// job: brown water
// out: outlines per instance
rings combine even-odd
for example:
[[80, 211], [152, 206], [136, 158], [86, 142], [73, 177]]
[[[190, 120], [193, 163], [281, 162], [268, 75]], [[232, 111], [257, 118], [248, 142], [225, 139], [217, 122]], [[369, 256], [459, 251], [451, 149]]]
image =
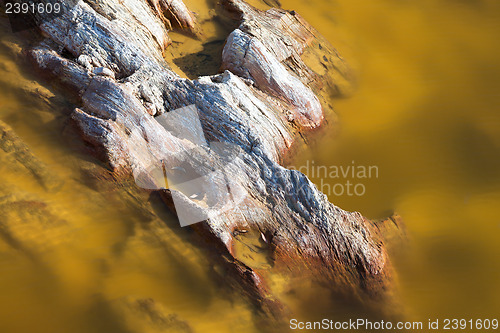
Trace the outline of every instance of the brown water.
[[[369, 217], [378, 218], [395, 211], [403, 215], [411, 239], [406, 251], [394, 253], [403, 303], [410, 318], [498, 318], [500, 306], [500, 99], [498, 90], [500, 86], [500, 1], [321, 1], [307, 2], [290, 0], [284, 2], [284, 7], [296, 10], [336, 46], [356, 68], [358, 73], [358, 89], [351, 97], [333, 102], [341, 122], [335, 131], [332, 127], [311, 148], [300, 153], [292, 164], [297, 168], [309, 164], [309, 173], [321, 173], [312, 179], [328, 193], [328, 185], [351, 183], [364, 185], [365, 195], [335, 195], [334, 190], [330, 190], [330, 201], [348, 210], [357, 210]], [[317, 166], [362, 167], [377, 166], [378, 177], [363, 178], [363, 174], [336, 178], [334, 174], [325, 175]]]
[[[500, 210], [497, 205], [500, 198], [500, 117], [498, 101], [499, 73], [499, 6], [496, 1], [320, 1], [283, 0], [283, 7], [296, 10], [332, 42], [358, 70], [358, 90], [349, 98], [333, 101], [341, 123], [333, 129], [332, 123], [310, 149], [301, 152], [293, 163], [297, 167], [313, 161], [315, 166], [377, 166], [378, 177], [325, 178], [323, 182], [331, 185], [348, 180], [365, 185], [364, 196], [330, 195], [332, 201], [345, 209], [358, 210], [369, 217], [382, 217], [395, 210], [404, 217], [410, 237], [408, 246], [394, 254], [404, 311], [410, 319], [445, 318], [497, 318], [500, 301]], [[242, 300], [226, 292], [210, 277], [212, 268], [189, 232], [180, 229], [156, 198], [149, 199], [126, 183], [110, 188], [95, 183], [85, 170], [99, 164], [79, 151], [80, 145], [65, 125], [72, 106], [14, 65], [12, 35], [1, 35], [0, 55], [0, 120], [8, 124], [63, 185], [49, 192], [25, 169], [0, 149], [0, 216], [3, 227], [0, 231], [0, 332], [161, 332], [161, 321], [142, 316], [131, 303], [138, 299], [154, 298], [162, 315], [176, 314], [179, 321], [161, 317], [169, 323], [187, 322], [197, 332], [257, 332], [251, 307]], [[212, 2], [189, 0], [188, 4], [202, 20], [205, 36], [201, 42], [173, 33], [174, 45], [165, 53], [175, 70], [189, 77], [217, 72], [217, 55], [226, 32], [221, 24], [211, 23], [208, 11]], [[300, 320], [357, 318], [364, 311], [357, 306], [333, 300], [327, 292], [302, 281], [295, 289], [282, 295]], [[279, 276], [272, 280], [276, 291], [286, 284]], [[311, 177], [321, 186], [321, 178]], [[189, 64], [204, 64], [192, 69]]]

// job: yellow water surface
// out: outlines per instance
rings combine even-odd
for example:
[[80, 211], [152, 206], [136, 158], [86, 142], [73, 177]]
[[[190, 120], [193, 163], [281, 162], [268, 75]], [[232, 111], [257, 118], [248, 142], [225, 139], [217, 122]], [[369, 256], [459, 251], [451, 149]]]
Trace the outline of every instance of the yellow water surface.
[[[379, 218], [398, 211], [408, 227], [409, 245], [393, 254], [398, 273], [402, 302], [409, 317], [425, 320], [429, 318], [456, 318], [461, 319], [498, 318], [500, 311], [500, 169], [500, 82], [500, 1], [391, 1], [322, 0], [310, 1], [287, 0], [282, 3], [285, 8], [296, 10], [326, 37], [355, 68], [357, 73], [357, 90], [348, 98], [335, 100], [333, 104], [340, 120], [336, 127], [330, 123], [324, 133], [317, 136], [312, 148], [301, 151], [292, 163], [295, 168], [308, 165], [302, 172], [321, 174], [311, 178], [329, 194], [331, 201], [345, 209], [359, 211], [371, 218]], [[378, 177], [324, 175], [324, 171], [317, 166], [336, 167], [378, 167]], [[336, 193], [327, 187], [347, 183], [364, 184], [365, 194], [339, 195], [341, 187], [336, 187]]]

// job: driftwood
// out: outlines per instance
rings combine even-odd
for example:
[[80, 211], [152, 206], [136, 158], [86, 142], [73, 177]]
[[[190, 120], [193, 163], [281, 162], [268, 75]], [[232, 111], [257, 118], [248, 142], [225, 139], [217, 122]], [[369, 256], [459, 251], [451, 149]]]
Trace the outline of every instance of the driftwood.
[[[57, 82], [76, 97], [77, 105], [71, 116], [85, 141], [93, 146], [97, 155], [109, 164], [116, 174], [124, 176], [145, 173], [158, 158], [197, 148], [194, 143], [173, 134], [155, 119], [166, 112], [194, 104], [198, 109], [205, 136], [210, 141], [229, 143], [239, 147], [241, 151], [228, 170], [241, 186], [246, 197], [237, 207], [194, 226], [209, 241], [251, 299], [269, 313], [280, 315], [280, 304], [267, 286], [265, 270], [245, 264], [234, 250], [235, 239], [253, 233], [261, 234], [262, 243], [270, 253], [270, 263], [276, 271], [311, 277], [338, 292], [363, 297], [380, 298], [391, 285], [391, 267], [383, 242], [375, 222], [365, 219], [361, 214], [348, 212], [336, 207], [302, 173], [282, 167], [279, 163], [300, 133], [320, 126], [324, 117], [320, 96], [323, 91], [342, 93], [348, 90], [350, 76], [348, 68], [334, 50], [298, 14], [278, 9], [262, 12], [239, 0], [223, 0], [221, 11], [241, 24], [228, 36], [222, 56], [223, 64], [220, 74], [190, 80], [182, 78], [172, 71], [162, 58], [162, 52], [169, 42], [167, 28], [177, 26], [197, 34], [197, 25], [194, 17], [181, 2], [160, 0], [94, 1], [89, 0], [67, 7], [63, 16], [40, 23], [39, 30], [45, 39], [26, 53], [31, 62], [44, 77]], [[189, 157], [193, 168], [204, 168], [204, 161], [210, 160], [213, 167], [221, 169], [228, 167], [226, 160], [201, 148]], [[314, 70], [302, 60], [305, 56], [316, 61], [322, 71]], [[172, 206], [172, 191], [161, 190], [167, 205]], [[188, 132], [193, 130], [187, 126], [180, 131]], [[140, 133], [131, 139], [131, 133]]]

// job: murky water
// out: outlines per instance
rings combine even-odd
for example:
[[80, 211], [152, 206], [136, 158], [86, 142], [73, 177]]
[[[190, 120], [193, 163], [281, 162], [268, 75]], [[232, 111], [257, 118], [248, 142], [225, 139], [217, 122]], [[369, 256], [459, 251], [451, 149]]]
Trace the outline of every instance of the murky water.
[[[372, 218], [386, 216], [394, 210], [401, 214], [408, 227], [410, 242], [406, 250], [395, 253], [403, 304], [411, 318], [485, 318], [498, 317], [500, 306], [500, 183], [500, 106], [498, 89], [500, 85], [500, 45], [497, 41], [500, 31], [500, 3], [496, 1], [317, 1], [313, 3], [292, 0], [283, 2], [284, 7], [297, 10], [337, 47], [358, 70], [358, 89], [351, 97], [333, 102], [341, 122], [335, 130], [331, 126], [311, 149], [301, 152], [292, 163], [296, 168], [309, 164], [308, 173], [317, 172], [314, 181], [328, 193], [332, 202], [348, 210], [357, 210]], [[365, 167], [375, 166], [378, 170], [378, 177], [373, 173], [371, 178], [362, 174], [338, 175], [333, 171], [350, 166]], [[327, 175], [319, 166], [333, 167]], [[347, 193], [347, 180], [351, 183], [351, 197]], [[354, 191], [354, 184], [363, 184], [357, 188], [359, 197]]]
[[[369, 217], [381, 217], [397, 210], [407, 223], [410, 244], [394, 254], [404, 312], [412, 319], [443, 318], [489, 318], [497, 316], [500, 303], [500, 211], [497, 204], [500, 199], [500, 117], [498, 101], [500, 48], [498, 44], [500, 8], [496, 1], [368, 1], [286, 0], [282, 7], [296, 10], [332, 42], [358, 71], [358, 89], [351, 97], [333, 101], [341, 122], [334, 128], [333, 121], [308, 149], [301, 152], [292, 163], [297, 168], [309, 162], [309, 169], [301, 169], [329, 194], [332, 201], [345, 209], [358, 210]], [[112, 187], [90, 175], [92, 170], [106, 177], [106, 170], [81, 150], [82, 146], [66, 123], [72, 105], [36, 82], [34, 77], [18, 68], [13, 61], [17, 47], [11, 35], [0, 35], [0, 121], [11, 127], [47, 171], [45, 183], [11, 155], [0, 149], [0, 328], [1, 332], [163, 332], [166, 324], [178, 332], [186, 322], [197, 332], [257, 332], [251, 307], [235, 295], [230, 294], [212, 278], [213, 269], [189, 232], [181, 229], [156, 197], [149, 198], [124, 182]], [[199, 15], [205, 35], [201, 42], [173, 32], [173, 45], [165, 54], [175, 70], [188, 77], [218, 72], [218, 55], [227, 31], [224, 24], [211, 22], [212, 2], [192, 0], [186, 2]], [[364, 313], [360, 306], [331, 298], [330, 294], [304, 281], [295, 281], [297, 287], [281, 294], [300, 320], [357, 318]], [[336, 195], [348, 180], [364, 195]], [[370, 177], [344, 172], [349, 168], [376, 167]], [[286, 283], [279, 277], [273, 278], [276, 291]]]

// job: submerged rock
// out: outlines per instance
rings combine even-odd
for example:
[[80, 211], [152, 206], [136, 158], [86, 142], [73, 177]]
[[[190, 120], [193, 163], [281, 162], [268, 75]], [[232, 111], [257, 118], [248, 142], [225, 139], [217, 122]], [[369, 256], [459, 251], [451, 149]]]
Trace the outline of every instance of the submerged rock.
[[135, 332], [139, 333], [144, 332], [145, 328], [150, 333], [159, 332], [166, 333], [170, 332], [175, 333], [192, 333], [194, 331], [187, 322], [179, 319], [178, 315], [166, 312], [162, 305], [151, 298], [124, 298], [115, 300], [110, 304], [113, 311], [121, 315], [122, 318], [125, 318], [125, 325], [130, 332]]
[[15, 160], [32, 174], [44, 188], [50, 191], [54, 191], [61, 187], [64, 181], [58, 177], [40, 160], [31, 152], [31, 150], [17, 134], [8, 125], [1, 121], [0, 122], [0, 148], [6, 153], [9, 160]]

